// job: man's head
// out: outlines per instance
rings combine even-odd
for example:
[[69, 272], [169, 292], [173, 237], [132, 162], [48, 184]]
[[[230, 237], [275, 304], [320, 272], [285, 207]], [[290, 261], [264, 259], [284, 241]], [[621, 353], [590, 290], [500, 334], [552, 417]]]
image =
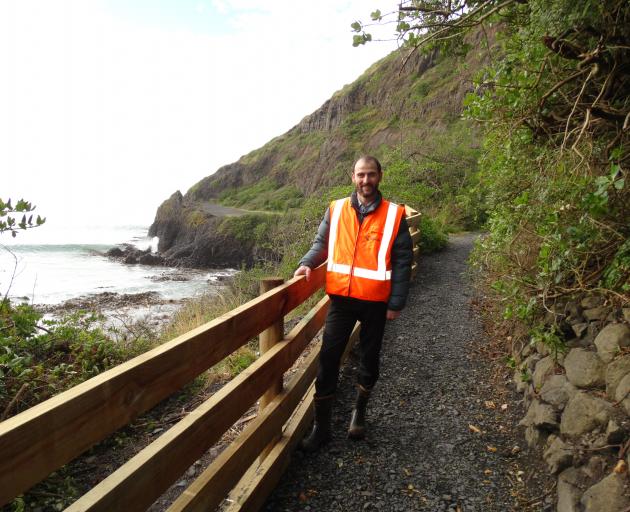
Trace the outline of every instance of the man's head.
[[372, 202], [376, 197], [378, 190], [378, 185], [382, 178], [382, 170], [380, 162], [373, 156], [366, 155], [359, 158], [354, 165], [352, 175], [352, 181], [355, 185], [358, 198], [362, 203], [366, 204]]

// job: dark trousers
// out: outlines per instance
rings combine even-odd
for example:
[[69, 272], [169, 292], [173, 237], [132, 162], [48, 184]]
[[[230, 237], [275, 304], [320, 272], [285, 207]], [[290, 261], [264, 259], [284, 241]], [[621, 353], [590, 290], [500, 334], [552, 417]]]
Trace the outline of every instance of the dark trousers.
[[318, 374], [316, 380], [316, 397], [324, 397], [334, 394], [336, 390], [339, 372], [340, 361], [357, 320], [361, 323], [359, 344], [360, 354], [360, 365], [358, 379], [358, 383], [367, 390], [371, 389], [379, 378], [379, 360], [386, 319], [387, 304], [383, 302], [374, 302], [339, 296], [331, 295], [331, 304], [328, 312], [324, 330], [322, 348], [320, 354]]

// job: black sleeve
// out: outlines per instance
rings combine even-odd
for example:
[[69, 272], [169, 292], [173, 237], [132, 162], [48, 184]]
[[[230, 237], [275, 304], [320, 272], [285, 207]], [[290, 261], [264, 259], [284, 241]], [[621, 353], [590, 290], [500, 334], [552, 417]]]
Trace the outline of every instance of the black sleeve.
[[399, 311], [403, 309], [405, 305], [409, 289], [411, 274], [411, 269], [413, 258], [413, 250], [411, 237], [406, 219], [402, 217], [398, 232], [392, 246], [391, 255], [392, 268], [391, 285], [391, 292], [388, 303], [388, 309], [395, 311]]
[[303, 257], [298, 264], [307, 266], [313, 269], [317, 267], [327, 259], [328, 251], [328, 239], [330, 219], [330, 209], [327, 208], [323, 219], [319, 226], [318, 231], [311, 248]]

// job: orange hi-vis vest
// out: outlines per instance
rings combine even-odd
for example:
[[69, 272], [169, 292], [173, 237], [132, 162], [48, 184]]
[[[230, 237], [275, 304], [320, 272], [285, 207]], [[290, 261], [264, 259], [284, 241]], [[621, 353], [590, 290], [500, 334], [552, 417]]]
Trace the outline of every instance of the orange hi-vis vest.
[[391, 249], [399, 228], [401, 219], [404, 214], [404, 207], [383, 199], [377, 209], [365, 216], [363, 222], [359, 223], [357, 213], [351, 204], [350, 197], [332, 202], [330, 206], [330, 222], [328, 246], [328, 257], [326, 281], [326, 290], [327, 294], [346, 296], [369, 301], [387, 302], [391, 291]]

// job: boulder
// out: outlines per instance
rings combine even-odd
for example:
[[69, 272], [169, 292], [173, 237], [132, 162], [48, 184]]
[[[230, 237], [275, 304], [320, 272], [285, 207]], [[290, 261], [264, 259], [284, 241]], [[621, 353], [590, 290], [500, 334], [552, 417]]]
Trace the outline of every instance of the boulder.
[[580, 486], [581, 479], [579, 474], [579, 470], [575, 468], [568, 468], [558, 475], [557, 486], [557, 505], [556, 512], [579, 512], [580, 508], [579, 503], [582, 493]]
[[581, 445], [586, 446], [589, 451], [598, 451], [602, 449], [608, 445], [607, 439], [607, 435], [604, 433], [598, 433], [595, 430], [594, 432], [587, 434], [581, 438]]
[[543, 385], [545, 381], [548, 376], [553, 374], [555, 368], [555, 364], [553, 360], [550, 356], [547, 356], [542, 359], [536, 363], [532, 379], [535, 390], [539, 390]]
[[566, 356], [566, 352], [564, 351], [558, 351], [553, 356], [555, 359], [556, 364], [562, 367], [564, 367], [564, 361]]
[[597, 483], [586, 490], [581, 499], [580, 502], [584, 508], [584, 512], [624, 512], [630, 505], [630, 492], [627, 473], [618, 474], [613, 472]]
[[125, 254], [123, 250], [119, 247], [113, 247], [106, 252], [106, 256], [117, 258], [123, 257]]
[[626, 414], [630, 415], [630, 374], [628, 374], [622, 378], [617, 387], [615, 393], [615, 398], [616, 402], [620, 403], [624, 410], [625, 410]]
[[570, 319], [570, 323], [572, 323], [583, 320], [581, 315], [582, 311], [582, 307], [578, 303], [573, 301], [569, 301], [566, 305], [564, 309], [564, 314], [565, 312], [566, 317]]
[[577, 393], [577, 389], [574, 385], [570, 383], [565, 375], [551, 375], [546, 381], [540, 391], [540, 396], [542, 400], [556, 407], [561, 410], [565, 407], [566, 403]]
[[527, 444], [530, 448], [537, 448], [545, 443], [547, 437], [547, 433], [543, 432], [535, 426], [531, 425], [526, 427], [524, 436]]
[[590, 309], [585, 309], [582, 314], [587, 321], [602, 320], [606, 319], [610, 311], [610, 308], [604, 306], [600, 306]]
[[[590, 457], [586, 464], [581, 467], [582, 472], [586, 478], [591, 484], [600, 480], [605, 476], [607, 463], [606, 459], [600, 455], [595, 455]], [[590, 484], [584, 487], [586, 489]]]
[[586, 335], [583, 336], [582, 341], [587, 345], [592, 344], [597, 336], [601, 330], [603, 323], [604, 322], [597, 321], [593, 322], [590, 322], [587, 330]]
[[605, 366], [596, 353], [582, 348], [573, 348], [567, 355], [564, 361], [564, 366], [568, 380], [577, 387], [586, 388], [603, 386], [605, 383]]
[[626, 433], [625, 429], [614, 419], [611, 419], [608, 424], [606, 430], [606, 444], [608, 445], [617, 444], [621, 443], [625, 439]]
[[607, 363], [611, 362], [621, 349], [630, 346], [630, 328], [625, 324], [615, 323], [608, 325], [602, 329], [595, 339], [595, 344], [600, 358]]
[[513, 380], [515, 384], [516, 391], [520, 393], [526, 391], [529, 386], [529, 380], [523, 380], [523, 371], [516, 369], [514, 372]]
[[605, 301], [603, 297], [594, 295], [590, 295], [583, 298], [580, 302], [580, 306], [584, 309], [591, 309], [599, 307], [603, 305]]
[[585, 392], [577, 392], [574, 397], [569, 400], [562, 414], [560, 425], [560, 430], [561, 434], [571, 437], [576, 437], [582, 435], [591, 431], [598, 427], [605, 427], [609, 421], [612, 409], [612, 405], [601, 399], [592, 396]]
[[526, 369], [527, 370], [532, 374], [536, 365], [542, 358], [542, 356], [536, 352], [534, 352], [528, 356], [523, 362], [521, 366], [522, 369]]
[[548, 447], [543, 454], [543, 458], [549, 467], [550, 473], [555, 474], [571, 465], [573, 461], [573, 447], [565, 442], [559, 437], [551, 434], [548, 439]]
[[609, 399], [614, 400], [615, 398], [615, 393], [618, 385], [624, 376], [630, 373], [630, 354], [614, 360], [608, 364], [605, 372], [606, 380], [606, 394]]
[[622, 321], [621, 312], [620, 310], [612, 310], [606, 318], [606, 322], [609, 323], [617, 323]]
[[535, 347], [536, 351], [542, 356], [547, 356], [551, 353], [549, 347], [545, 344], [541, 342], [536, 342]]
[[589, 340], [588, 337], [581, 338], [573, 337], [575, 338], [568, 339], [565, 343], [567, 349], [574, 348], [586, 348], [590, 346], [594, 338]]
[[139, 257], [138, 262], [144, 265], [158, 265], [163, 264], [163, 258], [156, 254], [148, 253], [144, 253]]
[[587, 332], [588, 326], [589, 324], [585, 322], [579, 322], [581, 323], [576, 323], [571, 326], [574, 333], [578, 338], [581, 338]]
[[534, 399], [529, 407], [526, 415], [519, 423], [519, 425], [528, 427], [533, 426], [549, 430], [557, 429], [558, 424], [557, 413], [551, 405], [544, 403], [537, 399]]

